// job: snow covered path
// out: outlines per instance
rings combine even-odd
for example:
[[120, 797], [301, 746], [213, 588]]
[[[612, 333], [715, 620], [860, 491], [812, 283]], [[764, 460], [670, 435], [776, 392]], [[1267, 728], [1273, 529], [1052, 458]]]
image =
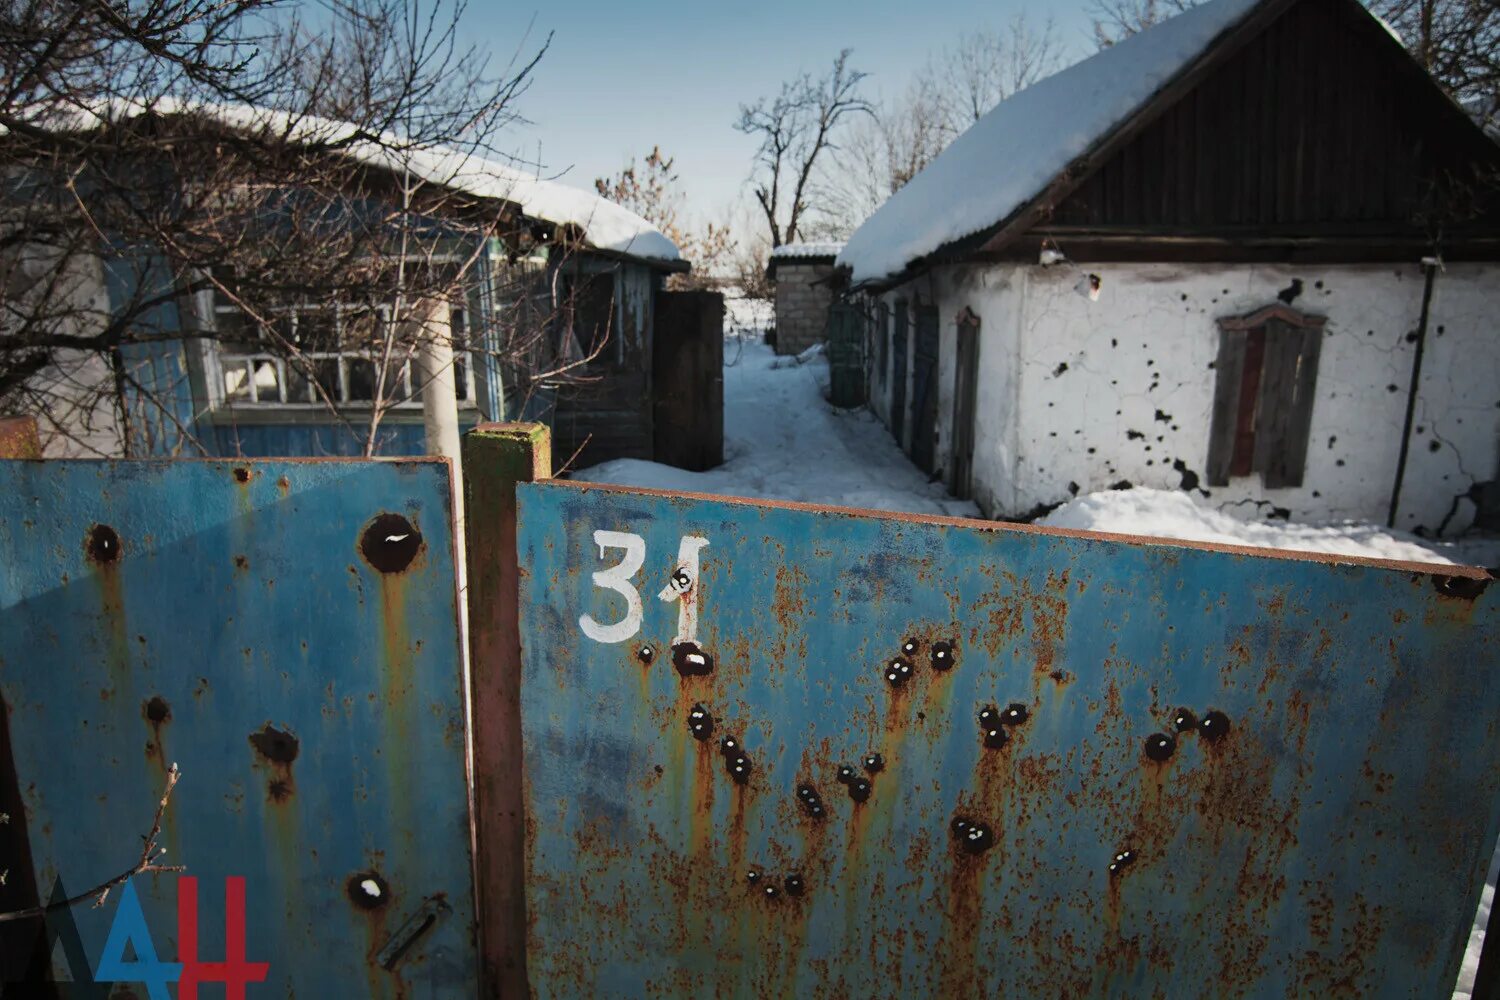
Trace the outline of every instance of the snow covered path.
[[831, 406], [823, 396], [829, 368], [819, 355], [799, 363], [794, 358], [777, 358], [768, 346], [748, 340], [726, 340], [724, 382], [725, 464], [700, 474], [640, 460], [618, 459], [583, 470], [572, 476], [577, 480], [755, 498], [769, 498], [894, 511], [978, 517], [974, 504], [950, 497], [941, 483], [930, 483], [897, 447], [890, 434], [866, 409], [842, 410]]

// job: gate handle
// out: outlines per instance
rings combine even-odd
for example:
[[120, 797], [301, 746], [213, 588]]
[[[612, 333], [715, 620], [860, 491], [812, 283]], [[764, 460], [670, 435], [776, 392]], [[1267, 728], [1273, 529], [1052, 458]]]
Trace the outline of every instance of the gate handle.
[[387, 971], [391, 971], [418, 939], [441, 917], [452, 912], [443, 894], [438, 894], [425, 899], [422, 905], [391, 937], [376, 955], [376, 962]]

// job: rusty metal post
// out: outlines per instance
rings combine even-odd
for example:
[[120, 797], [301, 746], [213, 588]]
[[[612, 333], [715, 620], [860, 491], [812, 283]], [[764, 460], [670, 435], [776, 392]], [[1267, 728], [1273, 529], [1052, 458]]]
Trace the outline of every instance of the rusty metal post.
[[14, 417], [0, 417], [0, 459], [41, 459], [42, 453], [35, 418], [30, 416], [16, 416]]
[[551, 431], [542, 423], [480, 424], [463, 439], [470, 644], [470, 694], [475, 885], [482, 968], [482, 992], [485, 997], [523, 997], [528, 995], [525, 952], [524, 847], [520, 713], [520, 647], [516, 531], [516, 485], [551, 477]]

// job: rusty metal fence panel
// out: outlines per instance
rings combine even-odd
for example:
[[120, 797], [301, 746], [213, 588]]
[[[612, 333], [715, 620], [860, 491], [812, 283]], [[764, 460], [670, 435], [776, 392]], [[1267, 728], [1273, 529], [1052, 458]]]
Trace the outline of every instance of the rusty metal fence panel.
[[[20, 794], [30, 858], [6, 857], [0, 911], [16, 909], [30, 890], [47, 900], [58, 878], [74, 894], [132, 865], [171, 763], [182, 767], [161, 842], [199, 885], [198, 955], [205, 962], [225, 959], [225, 877], [246, 878], [246, 959], [270, 963], [269, 978], [249, 996], [453, 996], [477, 993], [463, 700], [455, 586], [450, 475], [446, 462], [260, 461], [256, 462], [0, 462], [0, 689], [8, 716], [12, 791]], [[177, 877], [163, 875], [136, 879], [147, 922], [163, 961], [177, 954]], [[72, 909], [88, 961], [98, 960], [119, 894], [105, 907]]]
[[529, 976], [538, 996], [1440, 996], [1451, 990], [1500, 820], [1500, 706], [1496, 592], [1480, 576], [1125, 541], [960, 523], [538, 483], [519, 487]]

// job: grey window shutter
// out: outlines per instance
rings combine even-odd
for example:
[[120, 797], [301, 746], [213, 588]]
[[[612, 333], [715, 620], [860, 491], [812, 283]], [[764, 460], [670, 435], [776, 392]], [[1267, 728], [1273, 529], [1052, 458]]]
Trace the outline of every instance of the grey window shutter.
[[1287, 453], [1291, 415], [1301, 343], [1298, 333], [1281, 320], [1273, 319], [1265, 323], [1265, 355], [1255, 427], [1255, 450], [1252, 469], [1261, 473], [1264, 486], [1269, 489], [1301, 484], [1301, 470], [1290, 471]]
[[1228, 484], [1235, 446], [1240, 391], [1243, 380], [1247, 333], [1243, 330], [1221, 328], [1219, 350], [1215, 365], [1216, 379], [1208, 457], [1206, 469], [1208, 482], [1212, 486], [1224, 486]]
[[[1283, 304], [1274, 304], [1247, 316], [1219, 319], [1220, 343], [1207, 475], [1210, 486], [1225, 486], [1232, 476], [1259, 472], [1265, 489], [1293, 487], [1303, 484], [1325, 317], [1303, 314]], [[1240, 398], [1246, 390], [1255, 394], [1254, 401]]]
[[1279, 428], [1279, 436], [1271, 462], [1264, 470], [1264, 481], [1268, 488], [1301, 486], [1304, 478], [1322, 336], [1321, 329], [1291, 327], [1282, 323], [1284, 330], [1276, 338], [1284, 341], [1282, 367], [1280, 375], [1284, 415]]

